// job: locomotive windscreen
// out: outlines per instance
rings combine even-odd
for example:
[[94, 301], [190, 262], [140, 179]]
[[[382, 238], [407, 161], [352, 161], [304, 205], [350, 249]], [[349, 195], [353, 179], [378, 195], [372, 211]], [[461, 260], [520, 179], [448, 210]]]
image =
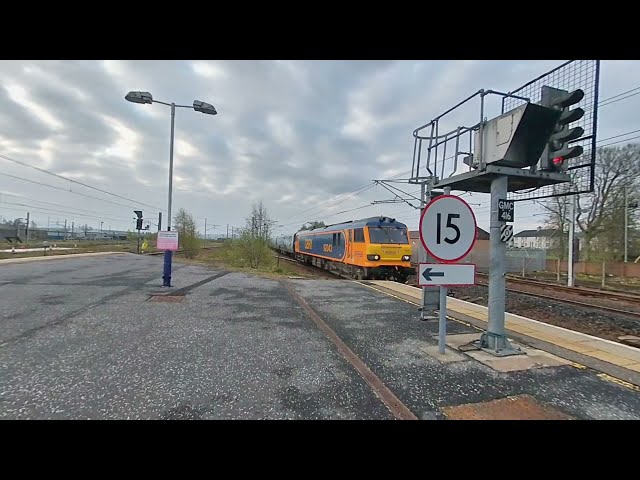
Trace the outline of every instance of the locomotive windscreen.
[[369, 227], [369, 233], [371, 244], [408, 244], [407, 230], [405, 229], [388, 227]]

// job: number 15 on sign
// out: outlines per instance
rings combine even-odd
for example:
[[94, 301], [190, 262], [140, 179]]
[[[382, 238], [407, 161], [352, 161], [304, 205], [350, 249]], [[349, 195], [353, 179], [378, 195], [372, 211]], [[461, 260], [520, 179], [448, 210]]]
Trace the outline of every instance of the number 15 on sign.
[[454, 262], [463, 258], [471, 251], [476, 239], [476, 221], [473, 212], [468, 204], [458, 196], [445, 195], [436, 198], [429, 203], [423, 211], [420, 223], [420, 237], [424, 247], [431, 256], [440, 261], [447, 262]]

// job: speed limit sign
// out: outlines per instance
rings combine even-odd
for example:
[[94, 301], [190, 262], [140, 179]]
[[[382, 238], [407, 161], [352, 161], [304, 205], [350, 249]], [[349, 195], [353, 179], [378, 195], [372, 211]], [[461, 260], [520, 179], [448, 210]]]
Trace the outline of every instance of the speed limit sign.
[[460, 197], [451, 195], [443, 195], [432, 200], [423, 211], [420, 222], [420, 238], [423, 245], [429, 254], [439, 261], [444, 262], [455, 262], [465, 257], [471, 250], [475, 242], [477, 228], [475, 216], [470, 206]]

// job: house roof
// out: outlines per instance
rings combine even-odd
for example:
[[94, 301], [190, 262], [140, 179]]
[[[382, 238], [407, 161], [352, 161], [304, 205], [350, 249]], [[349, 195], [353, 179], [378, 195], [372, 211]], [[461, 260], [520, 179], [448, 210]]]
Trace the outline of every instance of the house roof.
[[536, 229], [534, 230], [524, 230], [514, 235], [514, 237], [531, 237], [535, 238], [540, 237], [551, 237], [556, 235], [557, 231], [556, 229]]

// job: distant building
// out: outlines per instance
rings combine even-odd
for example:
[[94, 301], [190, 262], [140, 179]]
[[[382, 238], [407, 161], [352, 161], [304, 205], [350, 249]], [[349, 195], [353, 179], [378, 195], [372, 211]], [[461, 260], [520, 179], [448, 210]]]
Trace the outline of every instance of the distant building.
[[557, 229], [544, 229], [540, 227], [534, 230], [524, 230], [514, 235], [512, 242], [512, 246], [516, 248], [545, 249], [550, 249], [555, 247], [559, 236], [559, 233]]

